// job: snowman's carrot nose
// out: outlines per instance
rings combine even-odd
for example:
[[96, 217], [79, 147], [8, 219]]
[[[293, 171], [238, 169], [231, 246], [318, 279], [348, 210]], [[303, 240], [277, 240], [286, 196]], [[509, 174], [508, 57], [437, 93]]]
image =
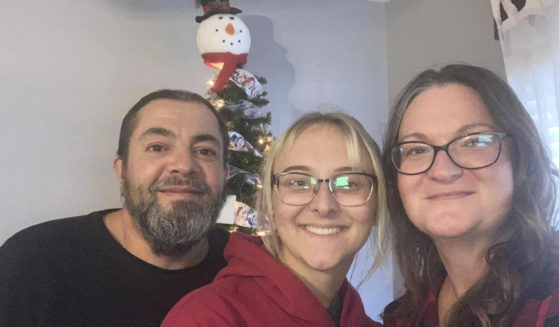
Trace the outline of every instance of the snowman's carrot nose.
[[228, 34], [233, 35], [235, 32], [235, 30], [232, 24], [230, 23], [228, 23], [225, 29], [225, 30]]

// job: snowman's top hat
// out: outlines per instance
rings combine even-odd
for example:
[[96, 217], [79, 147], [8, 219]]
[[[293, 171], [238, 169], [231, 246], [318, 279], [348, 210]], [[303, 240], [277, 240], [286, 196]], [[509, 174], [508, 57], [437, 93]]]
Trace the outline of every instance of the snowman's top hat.
[[217, 14], [221, 14], [225, 13], [230, 14], [237, 14], [243, 12], [235, 7], [230, 7], [229, 0], [200, 0], [203, 7], [204, 12], [204, 16], [197, 16], [195, 21], [199, 23], [211, 16]]

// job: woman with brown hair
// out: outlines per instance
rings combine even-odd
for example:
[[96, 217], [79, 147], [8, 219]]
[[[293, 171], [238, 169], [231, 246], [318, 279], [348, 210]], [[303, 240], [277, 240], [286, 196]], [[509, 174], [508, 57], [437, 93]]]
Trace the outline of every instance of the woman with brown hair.
[[556, 171], [529, 115], [508, 85], [489, 70], [469, 65], [450, 65], [437, 70], [427, 70], [415, 77], [400, 94], [390, 115], [383, 159], [388, 189], [388, 196], [395, 236], [394, 250], [406, 287], [405, 294], [386, 307], [383, 317], [386, 326], [559, 326], [559, 281], [557, 244], [553, 240], [554, 209], [556, 198]]

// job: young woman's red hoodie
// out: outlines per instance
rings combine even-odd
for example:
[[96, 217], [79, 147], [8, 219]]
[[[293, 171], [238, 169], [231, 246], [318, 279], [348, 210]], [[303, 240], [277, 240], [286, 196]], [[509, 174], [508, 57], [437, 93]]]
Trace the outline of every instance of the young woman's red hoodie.
[[[174, 306], [163, 322], [162, 327], [195, 326], [248, 326], [281, 327], [290, 326], [335, 327], [334, 322], [322, 304], [294, 274], [270, 255], [259, 237], [249, 236], [238, 233], [232, 233], [224, 252], [228, 265], [219, 272], [212, 283], [190, 293]], [[342, 303], [340, 327], [382, 326], [366, 315], [360, 298], [356, 290], [345, 280], [339, 292]]]

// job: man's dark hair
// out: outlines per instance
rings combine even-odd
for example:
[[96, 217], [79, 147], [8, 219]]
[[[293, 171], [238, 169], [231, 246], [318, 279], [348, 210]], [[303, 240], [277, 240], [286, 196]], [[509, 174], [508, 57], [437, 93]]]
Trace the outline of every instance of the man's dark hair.
[[121, 126], [117, 154], [122, 160], [124, 164], [126, 164], [128, 157], [130, 137], [137, 126], [138, 118], [138, 112], [146, 105], [152, 101], [160, 99], [165, 99], [174, 100], [191, 103], [198, 103], [206, 106], [210, 110], [217, 120], [223, 143], [223, 161], [224, 167], [227, 163], [227, 154], [229, 143], [229, 139], [228, 134], [224, 120], [210, 102], [201, 96], [192, 92], [181, 90], [176, 90], [164, 89], [162, 90], [155, 91], [143, 97], [128, 111], [123, 120]]

